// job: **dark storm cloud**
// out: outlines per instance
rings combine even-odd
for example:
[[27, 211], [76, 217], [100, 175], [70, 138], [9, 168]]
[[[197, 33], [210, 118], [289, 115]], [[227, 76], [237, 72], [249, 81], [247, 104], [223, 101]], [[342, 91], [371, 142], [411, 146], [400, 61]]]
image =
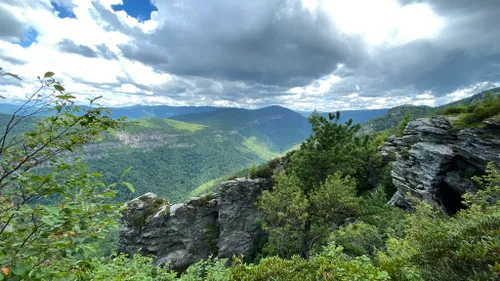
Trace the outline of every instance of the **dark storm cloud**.
[[28, 62], [20, 58], [11, 57], [4, 54], [0, 53], [0, 61], [4, 61], [8, 62], [12, 64], [18, 65], [22, 65]]
[[[481, 0], [477, 1], [459, 0], [434, 0], [432, 1], [403, 1], [404, 4], [419, 3], [427, 3], [439, 17], [445, 18], [445, 25], [436, 38], [428, 40], [421, 40], [390, 49], [379, 53], [377, 59], [382, 64], [367, 73], [362, 68], [360, 74], [366, 74], [372, 77], [379, 77], [381, 81], [374, 89], [388, 89], [410, 85], [415, 87], [416, 91], [433, 90], [434, 94], [441, 95], [461, 87], [485, 81], [500, 81], [499, 73], [500, 51], [500, 21], [498, 17], [500, 10], [500, 2], [496, 0]], [[377, 70], [382, 74], [377, 76]]]
[[[162, 26], [151, 35], [137, 34], [137, 41], [121, 48], [125, 56], [154, 66], [165, 61], [168, 55], [168, 63], [160, 68], [173, 74], [217, 78], [222, 79], [251, 81], [268, 84], [285, 84], [290, 86], [301, 85], [334, 70], [338, 63], [358, 63], [364, 52], [360, 39], [352, 37], [341, 37], [327, 16], [321, 12], [315, 15], [303, 8], [300, 1], [260, 0], [261, 1], [242, 2], [212, 1], [208, 3], [196, 1], [156, 1], [159, 20], [163, 20]], [[96, 3], [94, 5], [102, 18], [117, 30], [123, 30], [124, 26], [109, 10], [104, 9]]]
[[68, 53], [78, 54], [89, 58], [94, 58], [98, 57], [98, 54], [91, 48], [87, 46], [83, 45], [79, 45], [68, 39], [65, 39], [57, 44], [60, 51]]
[[100, 57], [110, 60], [117, 60], [118, 58], [110, 49], [103, 44], [97, 45], [97, 52], [88, 46], [76, 44], [76, 43], [68, 39], [64, 39], [64, 40], [58, 43], [57, 45], [60, 51], [67, 53], [79, 54], [85, 57], [91, 58], [95, 58]]
[[117, 55], [110, 50], [106, 45], [102, 44], [96, 46], [97, 50], [97, 53], [102, 57], [108, 60], [118, 60], [118, 59]]
[[152, 45], [144, 42], [140, 42], [136, 45], [123, 45], [119, 46], [122, 52], [123, 56], [129, 59], [142, 62], [143, 63], [157, 67], [165, 65], [168, 63], [168, 57], [166, 53], [162, 49], [162, 48], [156, 45]]
[[4, 38], [5, 39], [10, 39], [14, 38], [21, 39], [24, 35], [25, 24], [21, 21], [5, 6], [0, 4], [0, 39]]
[[500, 81], [500, 19], [500, 2], [496, 0], [471, 0], [399, 1], [403, 4], [427, 3], [443, 21], [444, 25], [434, 37], [396, 45], [367, 46], [362, 36], [344, 35], [333, 23], [332, 19], [321, 9], [314, 14], [303, 8], [299, 0], [209, 1], [156, 0], [158, 11], [156, 19], [161, 26], [149, 35], [136, 27], [132, 28], [123, 23], [114, 13], [95, 2], [96, 16], [107, 22], [109, 28], [125, 33], [133, 38], [130, 44], [120, 46], [123, 56], [152, 66], [156, 71], [177, 74], [187, 80], [153, 87], [154, 93], [179, 99], [179, 94], [198, 92], [222, 99], [235, 101], [247, 98], [266, 100], [288, 96], [288, 88], [303, 86], [332, 73], [342, 78], [334, 84], [324, 98], [332, 99], [356, 92], [362, 97], [411, 96], [430, 90], [438, 97], [463, 87], [485, 81]]

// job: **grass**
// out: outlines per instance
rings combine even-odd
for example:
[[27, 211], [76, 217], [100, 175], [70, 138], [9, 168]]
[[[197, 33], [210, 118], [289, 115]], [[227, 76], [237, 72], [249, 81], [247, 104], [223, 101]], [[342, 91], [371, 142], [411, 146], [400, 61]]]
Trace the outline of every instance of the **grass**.
[[179, 121], [169, 119], [157, 118], [142, 118], [135, 121], [133, 121], [131, 125], [125, 129], [129, 132], [138, 132], [153, 131], [171, 133], [169, 132], [174, 132], [195, 133], [203, 130], [207, 128], [207, 126], [197, 124], [187, 123]]
[[260, 158], [268, 160], [278, 156], [280, 154], [270, 151], [269, 149], [266, 145], [259, 143], [256, 137], [252, 136], [253, 137], [246, 138], [243, 143], [243, 146], [256, 153]]
[[223, 176], [204, 183], [193, 190], [189, 193], [190, 198], [191, 197], [196, 197], [207, 193], [216, 191], [219, 184], [224, 181], [228, 180], [229, 176]]
[[495, 124], [500, 124], [500, 114], [498, 114], [496, 115], [491, 117], [486, 120], [487, 121], [488, 121]]

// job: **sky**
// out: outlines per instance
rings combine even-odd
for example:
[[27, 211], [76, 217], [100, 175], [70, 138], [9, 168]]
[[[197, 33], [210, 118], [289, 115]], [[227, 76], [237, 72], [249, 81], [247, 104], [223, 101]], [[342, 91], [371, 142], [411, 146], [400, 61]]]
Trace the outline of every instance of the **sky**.
[[500, 84], [500, 0], [376, 0], [209, 0], [25, 0], [1, 0], [0, 5], [0, 68], [22, 76], [22, 82], [5, 76], [0, 79], [0, 94], [10, 103], [20, 102], [38, 85], [35, 77], [52, 70], [68, 91], [82, 103], [90, 97], [102, 96], [101, 104], [108, 106], [155, 105], [181, 105], [256, 108], [272, 105], [280, 105], [296, 110], [309, 111], [315, 109], [322, 111], [387, 108], [404, 104], [436, 106], [460, 99]]

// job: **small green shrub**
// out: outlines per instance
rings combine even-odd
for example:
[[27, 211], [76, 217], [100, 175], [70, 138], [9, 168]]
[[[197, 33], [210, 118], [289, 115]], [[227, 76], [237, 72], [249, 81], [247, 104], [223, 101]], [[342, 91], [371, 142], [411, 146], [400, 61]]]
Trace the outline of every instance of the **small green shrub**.
[[468, 107], [464, 105], [460, 105], [458, 106], [448, 107], [443, 109], [442, 112], [442, 114], [447, 115], [454, 115], [458, 114], [467, 113], [468, 111]]
[[410, 156], [410, 155], [409, 151], [405, 150], [403, 151], [401, 151], [400, 154], [402, 158], [408, 160]]
[[78, 280], [87, 281], [133, 281], [137, 280], [156, 281], [165, 281], [176, 280], [177, 274], [161, 267], [156, 267], [153, 263], [152, 258], [142, 256], [137, 254], [132, 258], [130, 258], [125, 255], [121, 255], [111, 260], [106, 259], [93, 261], [90, 269], [83, 273]]
[[167, 199], [165, 199], [159, 198], [154, 201], [154, 204], [148, 205], [143, 212], [138, 212], [132, 220], [134, 224], [135, 227], [139, 228], [143, 227], [146, 223], [147, 219], [152, 215], [157, 213], [158, 212], [165, 206], [167, 207], [162, 211], [162, 214], [167, 214], [170, 210], [170, 205]]
[[329, 239], [335, 242], [334, 243], [343, 247], [346, 254], [353, 256], [373, 256], [377, 248], [382, 248], [384, 240], [380, 232], [377, 227], [360, 221], [344, 226], [333, 232]]
[[241, 260], [237, 260], [231, 269], [231, 276], [230, 280], [253, 281], [262, 281], [266, 280], [285, 281], [294, 280], [298, 281], [309, 280], [390, 280], [387, 272], [379, 269], [371, 263], [370, 259], [366, 257], [351, 258], [342, 252], [342, 248], [332, 244], [327, 247], [323, 253], [312, 257], [308, 261], [295, 255], [290, 259], [284, 259], [276, 257], [271, 257], [262, 259], [259, 264], [253, 265], [242, 264]]
[[403, 118], [398, 125], [396, 132], [396, 135], [399, 136], [403, 136], [404, 132], [405, 129], [408, 124], [413, 118], [411, 112], [407, 112]]

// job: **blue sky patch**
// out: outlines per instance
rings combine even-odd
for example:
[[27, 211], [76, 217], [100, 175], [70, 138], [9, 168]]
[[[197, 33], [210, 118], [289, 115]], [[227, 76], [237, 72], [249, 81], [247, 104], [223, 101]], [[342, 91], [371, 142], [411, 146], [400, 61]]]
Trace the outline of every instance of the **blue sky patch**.
[[157, 9], [150, 1], [144, 0], [123, 0], [123, 5], [112, 5], [112, 9], [115, 11], [125, 11], [128, 15], [133, 17], [137, 19], [138, 21], [143, 22], [150, 19], [151, 11], [157, 11]]
[[76, 18], [75, 14], [73, 13], [72, 9], [60, 5], [53, 1], [51, 1], [51, 3], [54, 8], [58, 13], [58, 17], [61, 18]]
[[36, 39], [39, 33], [34, 28], [30, 27], [26, 29], [25, 34], [21, 41], [19, 43], [23, 48], [27, 48], [27, 47], [31, 46], [32, 43], [36, 42]]

